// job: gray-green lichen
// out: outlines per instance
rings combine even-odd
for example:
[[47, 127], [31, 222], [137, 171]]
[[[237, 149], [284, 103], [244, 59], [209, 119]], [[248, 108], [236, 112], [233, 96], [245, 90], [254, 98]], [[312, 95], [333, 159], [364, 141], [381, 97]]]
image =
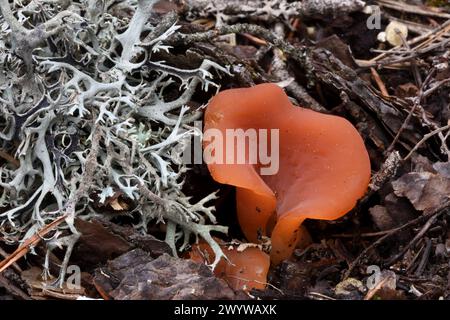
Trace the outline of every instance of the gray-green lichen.
[[[212, 74], [228, 73], [228, 69], [206, 58], [196, 69], [181, 69], [153, 59], [155, 52], [172, 50], [164, 41], [178, 32], [177, 24], [151, 23], [154, 0], [125, 1], [105, 0], [0, 0], [0, 147], [2, 151], [13, 155], [18, 161], [4, 161], [0, 168], [0, 233], [4, 241], [17, 244], [31, 236], [44, 225], [63, 215], [67, 215], [66, 224], [46, 241], [49, 249], [65, 245], [67, 252], [65, 264], [79, 235], [73, 224], [75, 216], [87, 220], [98, 215], [94, 201], [101, 202], [117, 193], [121, 193], [135, 204], [134, 213], [141, 217], [136, 229], [145, 232], [150, 221], [164, 221], [167, 225], [166, 239], [176, 255], [176, 241], [184, 236], [183, 249], [188, 243], [192, 234], [202, 237], [212, 246], [216, 254], [215, 265], [223, 255], [219, 247], [211, 237], [210, 231], [226, 232], [227, 228], [216, 225], [213, 209], [207, 203], [215, 198], [214, 193], [197, 203], [192, 203], [182, 192], [183, 176], [188, 168], [180, 161], [182, 149], [179, 145], [187, 142], [195, 132], [190, 123], [199, 118], [200, 113], [185, 106], [196, 90], [218, 89]], [[174, 84], [179, 86], [179, 96], [168, 100], [165, 93]]]

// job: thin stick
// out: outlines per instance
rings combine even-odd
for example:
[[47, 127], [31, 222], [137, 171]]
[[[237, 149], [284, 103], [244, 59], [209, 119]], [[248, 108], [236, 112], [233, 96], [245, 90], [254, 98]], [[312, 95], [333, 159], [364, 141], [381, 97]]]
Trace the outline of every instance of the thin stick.
[[424, 136], [414, 147], [409, 153], [403, 160], [406, 161], [415, 153], [420, 146], [433, 136], [442, 132], [450, 129], [450, 124], [449, 124], [445, 126], [437, 129], [429, 133], [424, 135]]
[[0, 262], [0, 273], [7, 269], [10, 266], [17, 261], [27, 253], [30, 249], [30, 247], [35, 246], [42, 240], [44, 236], [54, 229], [63, 222], [69, 216], [66, 214], [51, 222], [50, 224], [46, 225], [39, 231], [34, 235], [28, 239], [20, 246], [10, 255], [4, 260]]
[[420, 276], [423, 272], [429, 260], [430, 255], [432, 247], [432, 243], [430, 239], [428, 238], [425, 239], [426, 244], [424, 252], [422, 256], [422, 258], [416, 270], [415, 275], [416, 276]]
[[391, 265], [401, 258], [418, 240], [424, 236], [424, 235], [437, 219], [444, 211], [435, 214], [430, 217], [426, 223], [422, 228], [410, 242], [396, 255], [390, 259], [386, 262], [387, 265]]
[[[450, 25], [450, 20], [448, 20], [436, 28], [425, 34], [412, 39], [407, 42], [410, 46], [415, 45], [428, 38], [428, 39], [418, 46], [419, 47], [426, 45], [430, 42], [433, 41], [449, 31]], [[365, 67], [376, 66], [377, 64], [376, 62], [384, 58], [390, 54], [402, 49], [401, 46], [397, 46], [386, 52], [384, 52], [368, 61], [359, 61], [360, 67]]]
[[421, 15], [441, 18], [450, 19], [450, 14], [439, 12], [434, 11], [426, 10], [419, 6], [406, 4], [401, 2], [388, 0], [379, 0], [378, 2], [380, 6], [399, 11], [409, 13]]
[[21, 289], [15, 285], [7, 278], [1, 274], [0, 275], [0, 285], [4, 287], [7, 291], [14, 295], [14, 296], [19, 297], [24, 300], [31, 300], [31, 298]]
[[[8, 253], [1, 248], [0, 249], [0, 255], [4, 257], [2, 258], [6, 258], [10, 255]], [[22, 270], [17, 263], [15, 263], [12, 265], [15, 270], [19, 273], [23, 272], [22, 271]], [[2, 241], [1, 238], [0, 241]]]
[[388, 97], [390, 96], [387, 90], [385, 85], [376, 69], [372, 67], [371, 70], [371, 72], [372, 76], [376, 83], [381, 93], [384, 97]]
[[[382, 243], [387, 239], [392, 236], [396, 233], [416, 225], [426, 219], [430, 217], [430, 215], [423, 215], [399, 227], [395, 228], [391, 230], [369, 246], [362, 251], [354, 261], [350, 264], [349, 268], [345, 273], [343, 278], [344, 280], [348, 278], [354, 269], [367, 254]], [[444, 212], [443, 210], [433, 215], [437, 215]]]

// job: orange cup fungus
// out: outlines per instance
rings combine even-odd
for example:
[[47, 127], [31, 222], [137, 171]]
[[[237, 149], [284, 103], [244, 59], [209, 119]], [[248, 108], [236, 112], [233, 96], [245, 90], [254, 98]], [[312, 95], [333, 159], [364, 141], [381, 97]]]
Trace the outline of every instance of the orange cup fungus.
[[[263, 84], [248, 88], [224, 90], [211, 99], [205, 113], [204, 142], [204, 156], [210, 158], [207, 162], [210, 173], [217, 182], [237, 186], [237, 212], [239, 223], [244, 234], [249, 241], [256, 242], [263, 236], [270, 236], [272, 245], [271, 256], [272, 263], [277, 264], [291, 255], [300, 237], [300, 227], [305, 219], [335, 220], [349, 212], [366, 192], [370, 178], [370, 160], [362, 138], [352, 124], [342, 117], [323, 114], [292, 105], [284, 91], [275, 84]], [[258, 150], [256, 159], [251, 144], [256, 141], [257, 150], [266, 148], [267, 154]], [[276, 164], [267, 162], [269, 153]], [[245, 140], [244, 145], [238, 143], [242, 135]], [[219, 135], [225, 138], [220, 142]], [[239, 151], [242, 157], [239, 163]]]
[[[241, 290], [248, 291], [252, 289], [264, 289], [266, 285], [268, 272], [270, 265], [270, 257], [265, 253], [256, 247], [248, 247], [241, 250], [237, 247], [225, 245], [221, 240], [215, 239], [220, 245], [224, 253], [227, 257], [228, 261], [222, 258], [213, 271], [217, 277], [224, 279], [233, 290]], [[197, 262], [211, 264], [215, 257], [213, 251], [209, 245], [203, 241], [198, 244], [193, 245], [192, 249], [189, 253], [189, 258]]]

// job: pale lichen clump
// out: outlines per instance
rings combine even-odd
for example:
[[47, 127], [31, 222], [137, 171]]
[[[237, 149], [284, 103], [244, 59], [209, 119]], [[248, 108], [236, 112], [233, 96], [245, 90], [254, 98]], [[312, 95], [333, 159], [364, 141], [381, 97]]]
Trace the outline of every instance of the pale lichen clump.
[[[79, 235], [73, 223], [75, 217], [89, 219], [98, 215], [96, 207], [118, 192], [134, 203], [133, 213], [140, 216], [136, 229], [144, 232], [152, 220], [167, 223], [166, 239], [176, 255], [176, 241], [184, 236], [183, 249], [189, 243], [191, 234], [204, 238], [212, 247], [216, 254], [215, 266], [224, 254], [210, 235], [211, 231], [226, 232], [227, 228], [217, 225], [210, 202], [216, 197], [213, 193], [194, 205], [182, 192], [183, 176], [187, 169], [180, 159], [182, 150], [178, 145], [187, 143], [196, 132], [191, 125], [202, 114], [185, 106], [196, 90], [218, 89], [212, 76], [227, 73], [229, 69], [205, 58], [196, 69], [179, 68], [154, 58], [156, 53], [171, 50], [164, 42], [177, 32], [179, 26], [164, 20], [157, 23], [152, 9], [155, 1], [40, 0], [22, 1], [0, 0], [0, 140], [2, 153], [14, 155], [13, 160], [0, 162], [0, 232], [4, 242], [18, 243], [30, 237], [44, 225], [63, 215], [67, 215], [65, 227], [61, 227], [46, 243], [49, 249], [65, 245], [67, 253], [64, 266]], [[173, 86], [178, 86], [179, 96], [167, 98], [167, 90], [173, 92]]]

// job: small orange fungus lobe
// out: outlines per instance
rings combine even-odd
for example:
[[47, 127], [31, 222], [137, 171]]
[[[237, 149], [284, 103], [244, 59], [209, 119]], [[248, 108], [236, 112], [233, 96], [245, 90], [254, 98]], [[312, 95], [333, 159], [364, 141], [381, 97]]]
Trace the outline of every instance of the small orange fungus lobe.
[[[242, 230], [249, 241], [257, 242], [260, 236], [270, 236], [272, 244], [271, 259], [273, 263], [277, 264], [291, 255], [301, 235], [300, 227], [305, 219], [335, 220], [349, 212], [366, 192], [370, 178], [370, 160], [362, 138], [352, 124], [344, 118], [320, 113], [292, 105], [284, 91], [275, 84], [263, 84], [248, 88], [224, 90], [211, 99], [205, 113], [205, 135], [204, 140], [205, 158], [208, 150], [212, 158], [207, 160], [209, 170], [213, 178], [220, 183], [237, 186], [237, 215]], [[257, 139], [257, 162], [254, 161], [255, 151], [251, 144]], [[239, 133], [240, 128], [245, 140], [244, 145], [239, 145]], [[217, 131], [221, 133], [224, 140], [218, 143]], [[207, 137], [211, 132], [215, 133], [213, 140]], [[240, 163], [237, 154], [242, 153]], [[277, 169], [263, 171], [269, 167]]]
[[[217, 239], [224, 253], [227, 257], [228, 261], [222, 258], [214, 270], [216, 276], [225, 280], [233, 290], [243, 290], [248, 291], [252, 289], [263, 289], [266, 287], [268, 271], [270, 266], [270, 257], [265, 253], [256, 247], [248, 247], [241, 251], [237, 248], [232, 246], [227, 246]], [[204, 242], [194, 245], [189, 253], [190, 259], [197, 262], [211, 264], [214, 260], [214, 253], [210, 246]]]

